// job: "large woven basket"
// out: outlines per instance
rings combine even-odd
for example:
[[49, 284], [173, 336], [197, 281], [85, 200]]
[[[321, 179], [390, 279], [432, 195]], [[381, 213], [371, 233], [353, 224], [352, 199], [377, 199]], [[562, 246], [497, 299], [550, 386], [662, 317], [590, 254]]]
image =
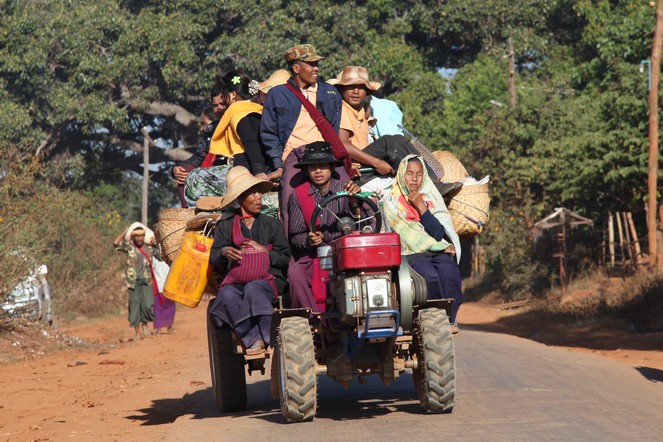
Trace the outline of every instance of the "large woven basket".
[[448, 208], [452, 218], [452, 222], [457, 234], [463, 239], [469, 239], [481, 233], [489, 220], [489, 208], [490, 198], [488, 190], [488, 184], [464, 185], [458, 193], [453, 197], [449, 203]]
[[162, 255], [165, 261], [170, 264], [174, 259], [178, 251], [183, 240], [187, 221], [195, 215], [195, 208], [171, 208], [169, 209], [160, 209], [158, 216], [158, 223], [156, 227], [156, 232], [157, 239], [161, 244]]
[[434, 151], [433, 154], [442, 166], [444, 170], [444, 174], [441, 181], [446, 182], [456, 182], [468, 176], [468, 172], [463, 165], [454, 154], [449, 151]]

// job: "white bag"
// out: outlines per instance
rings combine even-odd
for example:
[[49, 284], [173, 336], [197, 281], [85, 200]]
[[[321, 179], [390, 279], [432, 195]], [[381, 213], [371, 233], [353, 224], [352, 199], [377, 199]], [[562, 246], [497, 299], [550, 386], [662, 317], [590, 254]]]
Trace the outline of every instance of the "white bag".
[[159, 292], [163, 294], [163, 289], [170, 269], [169, 265], [163, 261], [153, 258], [152, 264], [157, 285]]

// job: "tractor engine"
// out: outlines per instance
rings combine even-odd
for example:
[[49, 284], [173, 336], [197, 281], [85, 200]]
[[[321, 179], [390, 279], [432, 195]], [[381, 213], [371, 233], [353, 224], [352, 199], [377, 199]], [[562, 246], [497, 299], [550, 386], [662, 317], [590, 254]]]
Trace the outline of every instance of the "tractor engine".
[[341, 323], [348, 325], [355, 325], [364, 331], [383, 329], [391, 329], [396, 332], [399, 328], [398, 295], [395, 280], [401, 261], [400, 236], [395, 233], [365, 234], [355, 233], [340, 237], [331, 244], [331, 250], [327, 250], [328, 255], [321, 258], [321, 263], [326, 263], [332, 270], [330, 276], [331, 302], [330, 312], [335, 312], [339, 315]]

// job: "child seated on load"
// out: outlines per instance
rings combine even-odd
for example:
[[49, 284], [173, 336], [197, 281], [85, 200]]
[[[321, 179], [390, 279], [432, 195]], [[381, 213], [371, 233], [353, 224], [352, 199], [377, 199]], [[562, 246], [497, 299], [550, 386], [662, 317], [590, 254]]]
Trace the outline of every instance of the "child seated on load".
[[329, 203], [326, 210], [321, 211], [321, 215], [316, 221], [315, 231], [311, 233], [310, 224], [312, 215], [315, 208], [324, 198], [344, 190], [353, 195], [360, 191], [359, 187], [351, 181], [344, 184], [331, 176], [335, 167], [341, 163], [334, 158], [329, 143], [320, 141], [307, 144], [302, 160], [293, 167], [302, 169], [307, 180], [292, 191], [288, 203], [289, 220], [288, 235], [294, 260], [288, 270], [290, 295], [293, 308], [308, 308], [315, 312], [324, 312], [326, 308], [327, 287], [324, 281], [325, 273], [320, 269], [317, 257], [317, 248], [323, 245], [329, 245], [331, 241], [341, 236], [337, 226], [337, 217], [352, 216], [349, 198], [339, 198]]

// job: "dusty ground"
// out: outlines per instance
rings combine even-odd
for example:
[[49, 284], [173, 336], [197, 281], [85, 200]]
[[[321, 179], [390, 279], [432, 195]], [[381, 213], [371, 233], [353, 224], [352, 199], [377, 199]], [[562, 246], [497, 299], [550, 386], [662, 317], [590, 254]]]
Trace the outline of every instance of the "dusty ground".
[[[174, 421], [179, 415], [172, 398], [177, 397], [180, 403], [188, 395], [207, 394], [211, 383], [206, 369], [190, 370], [191, 366], [206, 367], [208, 362], [205, 323], [205, 304], [196, 309], [178, 308], [175, 333], [152, 336], [137, 342], [120, 343], [121, 339], [132, 335], [124, 317], [109, 318], [75, 326], [61, 327], [59, 336], [46, 336], [42, 333], [5, 335], [0, 341], [0, 390], [4, 393], [0, 399], [0, 441], [36, 441], [74, 439], [88, 440], [103, 435], [105, 440], [155, 440], [159, 425]], [[528, 307], [505, 309], [492, 305], [468, 303], [462, 307], [459, 318], [463, 327], [492, 332], [513, 334], [576, 351], [592, 352], [644, 369], [663, 370], [663, 332], [642, 334], [627, 332], [626, 326], [609, 328], [604, 324], [581, 328], [540, 326], [536, 316], [529, 316]]]

